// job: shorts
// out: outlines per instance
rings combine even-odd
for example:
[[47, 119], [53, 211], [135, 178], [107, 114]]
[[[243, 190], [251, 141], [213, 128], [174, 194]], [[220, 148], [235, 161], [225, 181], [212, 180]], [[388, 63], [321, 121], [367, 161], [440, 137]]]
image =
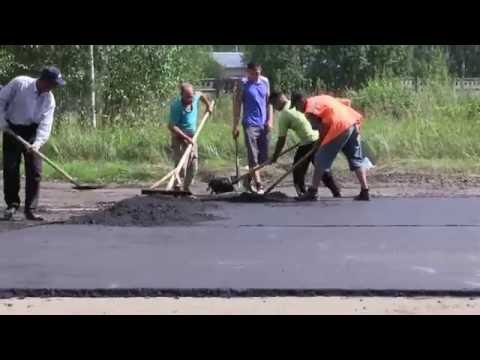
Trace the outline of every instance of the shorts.
[[251, 127], [244, 127], [244, 132], [245, 142], [247, 150], [249, 167], [251, 168], [266, 162], [268, 159], [268, 153], [270, 138], [270, 133], [267, 128]]
[[338, 153], [342, 151], [346, 157], [351, 171], [355, 171], [366, 166], [367, 164], [364, 157], [358, 131], [355, 125], [354, 125], [337, 137], [330, 143], [320, 146], [315, 156], [315, 167], [321, 170], [326, 171], [330, 169]]

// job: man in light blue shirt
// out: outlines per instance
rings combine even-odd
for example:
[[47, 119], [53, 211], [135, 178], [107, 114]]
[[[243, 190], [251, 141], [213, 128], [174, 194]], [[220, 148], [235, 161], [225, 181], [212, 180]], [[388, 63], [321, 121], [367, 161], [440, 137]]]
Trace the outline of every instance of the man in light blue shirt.
[[[198, 115], [198, 111], [200, 100], [204, 103], [208, 112], [212, 112], [213, 108], [207, 97], [200, 93], [195, 94], [192, 84], [187, 83], [183, 83], [180, 88], [180, 97], [176, 99], [171, 103], [170, 112], [169, 129], [172, 135], [171, 142], [172, 150], [175, 163], [178, 164], [188, 146], [192, 143], [193, 147], [189, 159], [186, 163], [180, 174], [180, 178], [183, 179], [183, 190], [191, 193], [190, 186], [198, 170], [198, 148], [197, 144], [193, 142], [193, 138], [197, 129]], [[175, 187], [178, 191], [181, 187], [181, 184], [176, 184]]]

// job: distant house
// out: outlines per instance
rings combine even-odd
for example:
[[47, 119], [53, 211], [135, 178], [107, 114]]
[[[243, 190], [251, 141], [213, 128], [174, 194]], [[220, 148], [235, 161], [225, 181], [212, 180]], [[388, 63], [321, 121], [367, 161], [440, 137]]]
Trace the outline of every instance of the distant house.
[[218, 96], [225, 93], [231, 93], [235, 85], [235, 81], [246, 76], [246, 65], [244, 61], [244, 54], [240, 52], [212, 52], [211, 55], [212, 59], [220, 66], [219, 73], [216, 78], [206, 79], [201, 80], [199, 84], [200, 85], [199, 90], [203, 92]]
[[240, 52], [214, 52], [210, 54], [214, 60], [222, 67], [221, 79], [231, 79], [240, 78], [245, 76], [246, 66], [244, 62], [244, 54]]

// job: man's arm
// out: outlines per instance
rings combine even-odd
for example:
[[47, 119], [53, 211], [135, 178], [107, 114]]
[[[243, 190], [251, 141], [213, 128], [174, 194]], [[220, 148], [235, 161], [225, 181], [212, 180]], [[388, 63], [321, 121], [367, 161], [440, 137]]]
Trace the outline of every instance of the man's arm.
[[55, 103], [52, 103], [44, 113], [43, 113], [36, 132], [36, 137], [34, 142], [32, 145], [33, 148], [38, 151], [48, 140], [50, 136], [53, 125], [53, 121], [55, 108]]
[[270, 131], [272, 131], [274, 126], [274, 125], [273, 118], [274, 120], [273, 113], [273, 109], [272, 105], [268, 105], [267, 108], [267, 124]]
[[8, 128], [8, 124], [6, 121], [6, 112], [7, 106], [12, 100], [15, 95], [16, 89], [16, 84], [14, 80], [13, 80], [5, 86], [1, 88], [0, 93], [0, 129], [4, 129]]
[[239, 134], [239, 130], [241, 111], [242, 103], [241, 86], [240, 82], [237, 82], [234, 88], [233, 99], [233, 129], [232, 133], [234, 138], [238, 138]]
[[287, 137], [288, 136], [283, 136], [278, 138], [277, 143], [275, 149], [274, 155], [272, 157], [271, 162], [274, 163], [278, 160], [278, 158], [284, 147], [286, 143]]
[[267, 115], [267, 125], [269, 130], [272, 131], [274, 123], [273, 124], [274, 119], [273, 112], [273, 106], [269, 103], [270, 93], [270, 84], [268, 78], [265, 78], [267, 83], [267, 97], [266, 101], [267, 107], [266, 111]]
[[184, 133], [180, 128], [173, 123], [171, 122], [169, 122], [168, 128], [174, 135], [182, 139], [191, 144], [193, 144], [193, 139], [189, 136]]
[[212, 113], [213, 111], [213, 107], [210, 100], [206, 95], [202, 94], [200, 94], [200, 99], [205, 106], [206, 106], [207, 112]]
[[275, 163], [278, 159], [278, 158], [286, 143], [287, 135], [291, 125], [291, 119], [289, 115], [283, 111], [279, 113], [277, 120], [278, 126], [278, 138], [275, 149], [274, 153], [271, 159], [271, 163]]
[[318, 129], [319, 133], [319, 140], [318, 140], [320, 144], [322, 143], [327, 134], [329, 130], [329, 127], [328, 127], [322, 122], [321, 121]]

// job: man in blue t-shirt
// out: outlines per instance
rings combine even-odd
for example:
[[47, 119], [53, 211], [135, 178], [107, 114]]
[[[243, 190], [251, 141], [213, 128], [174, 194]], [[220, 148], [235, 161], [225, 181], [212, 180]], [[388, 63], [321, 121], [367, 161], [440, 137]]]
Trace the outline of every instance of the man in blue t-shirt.
[[[183, 83], [180, 88], [181, 96], [173, 101], [170, 108], [170, 114], [169, 129], [171, 132], [172, 138], [171, 142], [173, 155], [176, 165], [179, 162], [189, 144], [194, 144], [189, 159], [186, 163], [180, 174], [180, 178], [183, 179], [183, 190], [191, 193], [190, 186], [195, 176], [198, 169], [198, 148], [197, 144], [193, 142], [193, 137], [197, 129], [199, 102], [202, 101], [205, 105], [208, 112], [212, 112], [213, 108], [207, 97], [200, 93], [195, 94], [192, 84], [187, 83]], [[175, 187], [178, 191], [182, 185], [176, 183]]]
[[[247, 78], [242, 80], [236, 89], [234, 97], [234, 109], [233, 136], [236, 140], [240, 133], [240, 114], [243, 107], [243, 114], [242, 123], [247, 150], [249, 166], [250, 169], [268, 160], [268, 151], [270, 138], [270, 134], [273, 128], [273, 107], [269, 104], [270, 88], [269, 80], [265, 77], [261, 75], [262, 67], [258, 64], [250, 63], [247, 67]], [[256, 190], [260, 195], [264, 192], [260, 173], [258, 170], [254, 175]], [[250, 186], [251, 178], [246, 185]]]

